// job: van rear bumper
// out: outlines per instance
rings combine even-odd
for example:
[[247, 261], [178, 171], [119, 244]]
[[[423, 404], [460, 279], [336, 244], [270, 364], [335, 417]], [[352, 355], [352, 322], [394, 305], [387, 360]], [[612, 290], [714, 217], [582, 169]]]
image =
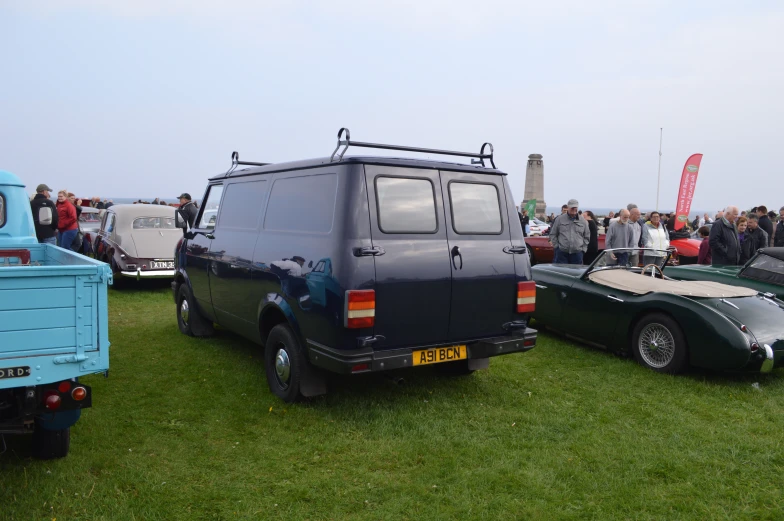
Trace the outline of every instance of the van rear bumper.
[[451, 344], [442, 344], [418, 347], [381, 350], [368, 347], [358, 349], [342, 350], [329, 347], [310, 340], [307, 341], [308, 358], [313, 365], [336, 373], [347, 374], [383, 371], [413, 367], [413, 353], [419, 350], [457, 345], [467, 345], [467, 360], [479, 360], [501, 355], [528, 351], [536, 346], [537, 330], [528, 328], [518, 333], [466, 342], [458, 342]]

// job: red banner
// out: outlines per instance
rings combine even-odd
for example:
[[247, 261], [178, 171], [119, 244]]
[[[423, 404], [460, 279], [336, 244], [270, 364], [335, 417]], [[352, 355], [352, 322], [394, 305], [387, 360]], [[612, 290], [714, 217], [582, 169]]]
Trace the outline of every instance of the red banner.
[[676, 209], [676, 219], [674, 229], [679, 231], [689, 220], [689, 213], [695, 189], [699, 169], [703, 154], [693, 154], [686, 162], [682, 175]]

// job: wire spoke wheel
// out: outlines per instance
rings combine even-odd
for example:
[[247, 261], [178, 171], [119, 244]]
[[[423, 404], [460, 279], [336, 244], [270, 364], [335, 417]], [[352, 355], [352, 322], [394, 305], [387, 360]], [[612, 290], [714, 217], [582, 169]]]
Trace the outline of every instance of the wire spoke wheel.
[[675, 353], [675, 340], [672, 333], [666, 326], [655, 322], [646, 325], [640, 333], [638, 345], [638, 350], [644, 361], [652, 367], [657, 368], [662, 368], [666, 366], [673, 360]]

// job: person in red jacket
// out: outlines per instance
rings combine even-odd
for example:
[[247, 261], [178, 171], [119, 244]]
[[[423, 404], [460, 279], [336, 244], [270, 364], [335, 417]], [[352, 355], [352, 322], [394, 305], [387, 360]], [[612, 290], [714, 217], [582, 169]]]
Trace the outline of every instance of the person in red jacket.
[[76, 210], [74, 205], [68, 199], [68, 192], [62, 189], [58, 194], [56, 205], [58, 216], [58, 246], [67, 249], [71, 249], [72, 242], [76, 236], [78, 229]]
[[698, 233], [702, 239], [699, 250], [698, 257], [698, 264], [712, 265], [712, 258], [709, 241], [708, 239], [710, 234], [710, 228], [706, 226], [699, 227]]

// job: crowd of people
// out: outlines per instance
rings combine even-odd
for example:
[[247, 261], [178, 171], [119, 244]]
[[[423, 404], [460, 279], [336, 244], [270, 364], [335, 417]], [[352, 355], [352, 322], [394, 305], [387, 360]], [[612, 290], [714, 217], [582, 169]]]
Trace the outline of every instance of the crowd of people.
[[[713, 219], [707, 214], [695, 218], [676, 230], [676, 216], [653, 211], [644, 216], [636, 204], [630, 204], [616, 213], [611, 211], [602, 221], [605, 238], [605, 249], [626, 249], [630, 252], [610, 252], [608, 263], [638, 265], [640, 253], [632, 253], [638, 249], [668, 250], [671, 240], [691, 237], [694, 230], [702, 239], [697, 262], [701, 264], [724, 265], [743, 265], [761, 248], [773, 246], [784, 247], [784, 207], [780, 208], [778, 216], [764, 205], [740, 212], [737, 206], [729, 206], [718, 212]], [[554, 262], [568, 264], [591, 264], [598, 254], [599, 221], [593, 212], [580, 210], [577, 199], [572, 199], [562, 207], [560, 216], [552, 215], [546, 219], [550, 225], [549, 239], [554, 249]], [[656, 258], [665, 254], [643, 251], [643, 261], [645, 265], [656, 262]], [[519, 214], [524, 229], [529, 219], [525, 211]]]
[[[114, 205], [113, 201], [94, 197], [84, 200], [65, 190], [57, 191], [56, 203], [51, 200], [53, 190], [46, 184], [39, 184], [30, 202], [36, 234], [39, 243], [48, 243], [89, 255], [89, 243], [84, 241], [80, 231], [79, 219], [85, 206], [100, 210], [108, 209]], [[170, 205], [178, 207], [181, 214], [192, 228], [197, 210], [196, 203], [192, 201], [189, 194], [183, 193], [179, 199], [179, 204]], [[152, 204], [169, 206], [165, 201], [155, 198], [151, 203], [140, 199], [132, 204]]]

